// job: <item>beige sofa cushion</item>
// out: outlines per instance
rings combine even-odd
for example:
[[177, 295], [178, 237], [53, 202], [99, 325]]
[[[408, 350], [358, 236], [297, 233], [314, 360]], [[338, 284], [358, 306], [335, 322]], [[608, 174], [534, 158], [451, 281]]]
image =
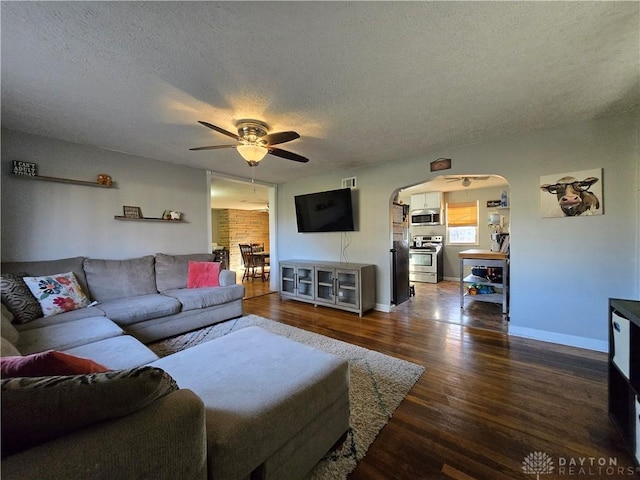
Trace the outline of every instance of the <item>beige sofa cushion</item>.
[[48, 350], [66, 350], [78, 346], [121, 335], [125, 332], [109, 319], [102, 317], [94, 317], [71, 322], [54, 325], [32, 330], [22, 331], [15, 346], [23, 355]]
[[0, 357], [11, 356], [16, 356], [21, 355], [17, 349], [13, 344], [3, 337], [0, 337]]
[[164, 291], [164, 295], [178, 300], [182, 305], [182, 311], [196, 310], [224, 304], [237, 300], [242, 299], [244, 295], [244, 287], [241, 285], [233, 285], [225, 287], [215, 287], [188, 289], [179, 289]]
[[83, 308], [66, 312], [51, 316], [39, 318], [24, 324], [14, 324], [16, 328], [19, 332], [34, 329], [65, 323], [92, 317], [105, 317], [105, 312], [94, 306], [89, 306]]
[[13, 316], [6, 307], [2, 304], [0, 309], [1, 315], [0, 332], [2, 337], [8, 340], [10, 343], [14, 344], [18, 341], [19, 333], [16, 329], [11, 322], [13, 318]]
[[155, 275], [154, 256], [149, 255], [143, 257], [121, 260], [85, 259], [84, 264], [84, 269], [91, 297], [99, 302], [115, 299], [157, 293]]
[[158, 356], [151, 350], [138, 340], [131, 336], [127, 335], [120, 336], [111, 338], [65, 350], [65, 352], [76, 356], [89, 358], [106, 367], [113, 370], [117, 370], [138, 367], [152, 362], [158, 359]]
[[187, 288], [189, 261], [202, 262], [209, 262], [213, 261], [213, 254], [209, 253], [195, 254], [171, 255], [160, 253], [156, 255], [156, 282], [159, 293], [174, 289]]
[[135, 297], [119, 298], [107, 300], [98, 304], [98, 308], [105, 312], [107, 317], [122, 326], [130, 325], [152, 319], [169, 316], [180, 312], [181, 306], [179, 302], [175, 299], [162, 295], [157, 294], [140, 295]]
[[100, 421], [127, 415], [145, 407], [157, 399], [179, 388], [176, 382], [161, 369], [146, 366], [133, 369], [83, 375], [3, 379], [0, 383], [2, 416], [2, 457], [10, 455]]
[[83, 268], [84, 256], [74, 257], [54, 260], [7, 262], [3, 262], [1, 267], [2, 273], [10, 273], [17, 274], [23, 272], [30, 276], [38, 276], [49, 275], [61, 272], [73, 272], [84, 291], [88, 292], [86, 279]]

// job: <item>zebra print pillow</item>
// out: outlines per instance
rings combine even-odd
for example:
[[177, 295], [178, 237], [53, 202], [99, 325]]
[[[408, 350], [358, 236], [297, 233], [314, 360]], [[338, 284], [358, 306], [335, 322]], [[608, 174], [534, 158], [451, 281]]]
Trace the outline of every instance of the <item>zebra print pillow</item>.
[[23, 277], [28, 275], [25, 273], [14, 274], [8, 273], [3, 273], [0, 277], [0, 296], [2, 302], [14, 316], [13, 322], [23, 324], [44, 316], [39, 303], [25, 283]]
[[125, 416], [145, 407], [157, 399], [178, 389], [175, 380], [163, 370], [155, 367], [144, 366], [136, 368], [73, 376], [25, 377], [4, 379], [0, 381], [2, 457], [13, 454], [100, 421]]

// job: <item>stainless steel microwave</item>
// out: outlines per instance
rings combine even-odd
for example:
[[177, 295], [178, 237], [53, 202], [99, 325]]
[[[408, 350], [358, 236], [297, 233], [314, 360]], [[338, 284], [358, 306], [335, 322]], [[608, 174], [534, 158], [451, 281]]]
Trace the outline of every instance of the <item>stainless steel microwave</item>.
[[411, 212], [411, 226], [432, 225], [441, 225], [443, 220], [442, 215], [442, 211], [438, 209], [426, 209], [422, 210], [415, 210]]

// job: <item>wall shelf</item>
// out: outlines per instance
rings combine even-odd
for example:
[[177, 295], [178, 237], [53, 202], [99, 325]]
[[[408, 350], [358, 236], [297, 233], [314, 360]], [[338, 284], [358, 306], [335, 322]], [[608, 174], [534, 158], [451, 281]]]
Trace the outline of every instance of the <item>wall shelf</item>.
[[116, 188], [115, 181], [110, 185], [100, 184], [96, 182], [62, 178], [46, 176], [35, 175], [35, 176], [30, 175], [12, 174], [14, 177], [19, 178], [51, 182], [69, 184], [102, 188]]
[[175, 224], [180, 223], [187, 223], [183, 220], [169, 220], [158, 217], [153, 217], [133, 218], [121, 216], [114, 216], [114, 219], [120, 221], [127, 221], [148, 222], [152, 222], [173, 223]]

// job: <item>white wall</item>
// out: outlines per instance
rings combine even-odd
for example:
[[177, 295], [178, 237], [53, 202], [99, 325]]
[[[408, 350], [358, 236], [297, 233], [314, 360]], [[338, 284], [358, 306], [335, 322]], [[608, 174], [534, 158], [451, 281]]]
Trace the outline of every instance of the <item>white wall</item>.
[[[340, 178], [357, 176], [358, 231], [348, 234], [352, 244], [347, 250], [347, 261], [376, 264], [377, 269], [377, 305], [382, 309], [390, 305], [390, 205], [396, 189], [430, 179], [436, 175], [429, 172], [429, 163], [439, 157], [452, 158], [452, 168], [446, 174], [499, 174], [508, 181], [511, 195], [511, 333], [595, 349], [605, 349], [607, 334], [607, 303], [609, 297], [639, 299], [638, 187], [639, 183], [638, 114], [611, 117], [454, 148], [425, 153], [421, 158], [390, 162], [376, 167], [352, 170], [286, 183], [279, 188], [278, 251], [281, 259], [293, 258], [327, 260], [340, 260], [341, 233], [300, 234], [296, 231], [293, 196], [340, 187]], [[540, 176], [592, 168], [603, 168], [603, 189], [605, 215], [574, 218], [540, 218]]]
[[[3, 261], [53, 259], [79, 255], [97, 258], [126, 258], [157, 253], [186, 253], [210, 251], [208, 227], [210, 223], [209, 188], [206, 171], [190, 168], [47, 138], [2, 129], [2, 215], [1, 244]], [[117, 188], [111, 189], [27, 180], [10, 176], [12, 159], [37, 163], [39, 175], [94, 181], [99, 173], [108, 173], [117, 184]], [[113, 220], [115, 215], [122, 215], [122, 205], [139, 206], [146, 217], [161, 217], [165, 208], [184, 212], [186, 223], [172, 224], [149, 222], [126, 222]]]

